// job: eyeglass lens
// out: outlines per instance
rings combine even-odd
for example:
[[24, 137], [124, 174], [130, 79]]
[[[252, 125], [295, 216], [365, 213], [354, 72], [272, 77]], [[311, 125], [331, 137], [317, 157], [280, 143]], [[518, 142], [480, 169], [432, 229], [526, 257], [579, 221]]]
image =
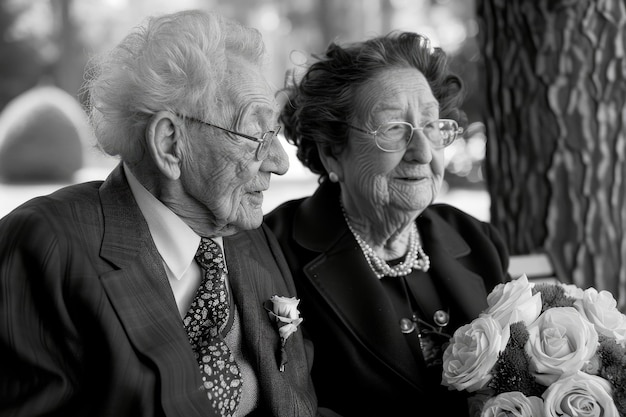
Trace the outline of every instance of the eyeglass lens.
[[[383, 149], [389, 151], [397, 151], [405, 149], [413, 134], [413, 128], [410, 124], [401, 122], [391, 122], [380, 127], [377, 132], [377, 144]], [[452, 120], [436, 120], [425, 125], [421, 129], [423, 133], [435, 147], [441, 148], [450, 144], [456, 139], [458, 130], [456, 123]]]
[[258, 146], [256, 156], [258, 161], [264, 160], [268, 155], [273, 141], [277, 133], [277, 132], [273, 131], [269, 131], [264, 133], [262, 137], [262, 141], [258, 142]]

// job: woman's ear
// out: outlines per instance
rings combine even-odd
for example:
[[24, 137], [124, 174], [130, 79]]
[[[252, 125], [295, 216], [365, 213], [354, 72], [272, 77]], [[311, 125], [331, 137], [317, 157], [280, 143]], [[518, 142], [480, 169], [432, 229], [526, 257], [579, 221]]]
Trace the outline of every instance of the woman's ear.
[[343, 168], [339, 156], [338, 150], [334, 147], [317, 143], [317, 147], [319, 156], [322, 163], [324, 167], [329, 174], [329, 178], [334, 182], [341, 182], [343, 179]]
[[180, 137], [180, 133], [176, 124], [176, 116], [166, 111], [162, 111], [155, 114], [150, 121], [146, 129], [146, 139], [148, 151], [155, 165], [160, 172], [168, 178], [172, 180], [178, 179], [182, 173], [180, 167], [181, 161], [180, 154], [178, 149]]

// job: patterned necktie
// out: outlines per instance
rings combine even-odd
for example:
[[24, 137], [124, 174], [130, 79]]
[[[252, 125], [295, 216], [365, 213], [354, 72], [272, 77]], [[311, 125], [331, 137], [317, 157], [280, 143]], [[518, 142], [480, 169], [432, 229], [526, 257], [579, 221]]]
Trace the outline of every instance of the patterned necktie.
[[203, 237], [195, 257], [196, 262], [200, 265], [202, 273], [202, 282], [187, 313], [184, 318], [184, 323], [202, 374], [203, 384], [214, 407], [218, 409], [222, 416], [232, 416], [241, 398], [242, 382], [240, 370], [233, 355], [220, 334], [228, 319], [229, 311], [229, 302], [225, 282], [226, 268], [221, 248], [213, 240]]

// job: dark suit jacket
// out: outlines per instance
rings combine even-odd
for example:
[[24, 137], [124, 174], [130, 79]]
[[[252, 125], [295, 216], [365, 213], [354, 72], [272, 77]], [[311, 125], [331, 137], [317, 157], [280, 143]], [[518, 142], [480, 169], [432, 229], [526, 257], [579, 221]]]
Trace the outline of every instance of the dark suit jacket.
[[[320, 405], [331, 408], [345, 416], [408, 416], [431, 415], [428, 410], [439, 409], [443, 417], [445, 406], [458, 400], [450, 398], [458, 395], [426, 382], [425, 367], [418, 344], [411, 345], [400, 331], [397, 314], [387, 298], [382, 296], [383, 287], [368, 266], [359, 247], [346, 225], [338, 204], [339, 188], [336, 184], [323, 183], [312, 197], [285, 203], [266, 216], [266, 222], [277, 236], [293, 274], [299, 296], [304, 330], [313, 341], [316, 351], [312, 374]], [[450, 307], [449, 333], [476, 317], [486, 306], [486, 295], [493, 287], [507, 278], [508, 256], [504, 245], [494, 228], [446, 205], [435, 205], [426, 209], [417, 221], [424, 248], [431, 260], [430, 273]]]
[[[200, 374], [160, 258], [145, 222], [129, 188], [122, 167], [117, 167], [105, 182], [93, 182], [69, 187], [26, 203], [0, 221], [0, 416], [153, 416], [184, 417], [217, 415], [203, 390]], [[277, 329], [262, 306], [272, 295], [295, 296], [293, 281], [275, 238], [262, 228], [223, 238], [233, 296], [240, 314], [245, 343], [252, 364], [258, 371], [263, 415], [288, 416], [315, 415], [317, 408], [301, 331], [294, 333], [287, 341], [288, 362], [284, 373], [279, 372], [277, 359], [280, 343]]]

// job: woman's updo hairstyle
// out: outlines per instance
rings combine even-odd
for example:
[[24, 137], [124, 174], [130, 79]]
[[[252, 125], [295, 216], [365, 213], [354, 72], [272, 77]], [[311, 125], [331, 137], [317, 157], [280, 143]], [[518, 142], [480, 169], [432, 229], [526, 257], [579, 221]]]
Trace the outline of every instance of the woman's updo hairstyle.
[[288, 142], [297, 146], [297, 155], [300, 161], [313, 172], [320, 175], [320, 181], [327, 179], [327, 173], [320, 159], [319, 151], [338, 153], [345, 147], [348, 139], [348, 125], [355, 117], [355, 96], [360, 87], [383, 71], [393, 68], [415, 68], [423, 74], [440, 106], [440, 118], [454, 119], [463, 127], [466, 123], [465, 115], [460, 108], [464, 92], [462, 80], [449, 70], [447, 56], [442, 49], [432, 47], [429, 39], [416, 33], [395, 31], [386, 35], [343, 46], [331, 42], [324, 55], [313, 55], [313, 61], [298, 81], [293, 70], [288, 74], [283, 92], [287, 94], [289, 99], [284, 106], [280, 117], [284, 127], [285, 136]]

